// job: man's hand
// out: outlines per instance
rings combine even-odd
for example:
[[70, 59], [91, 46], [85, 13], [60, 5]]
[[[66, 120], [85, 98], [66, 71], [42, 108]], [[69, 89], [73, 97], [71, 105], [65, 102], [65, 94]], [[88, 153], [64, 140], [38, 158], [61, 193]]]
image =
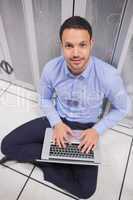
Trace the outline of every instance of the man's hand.
[[55, 126], [53, 130], [53, 140], [54, 144], [58, 145], [61, 149], [61, 147], [65, 148], [66, 147], [65, 143], [67, 142], [68, 144], [70, 136], [72, 136], [72, 129], [62, 122], [61, 122], [56, 125]]
[[90, 153], [88, 152], [92, 149], [93, 150], [95, 148], [99, 138], [99, 135], [95, 129], [91, 128], [89, 129], [84, 130], [81, 134], [81, 141], [78, 147], [81, 151], [82, 153], [86, 152], [84, 153]]

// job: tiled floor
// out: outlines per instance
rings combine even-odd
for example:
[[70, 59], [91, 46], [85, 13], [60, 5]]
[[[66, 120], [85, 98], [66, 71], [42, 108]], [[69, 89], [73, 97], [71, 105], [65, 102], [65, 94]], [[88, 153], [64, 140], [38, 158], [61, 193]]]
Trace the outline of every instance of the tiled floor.
[[[133, 165], [133, 150], [132, 145], [133, 129], [124, 128], [120, 126], [115, 126], [112, 130], [108, 130], [100, 139], [102, 163], [99, 168], [98, 181], [97, 185], [97, 189], [95, 193], [89, 200], [131, 200], [133, 197], [133, 175], [132, 171]], [[74, 199], [74, 197], [50, 183], [43, 180], [43, 175], [40, 169], [30, 164], [24, 164], [12, 161], [10, 161], [4, 165], [0, 165], [0, 199], [3, 200], [46, 200], [52, 199], [57, 200], [70, 200]], [[34, 92], [13, 85], [4, 81], [0, 81], [0, 140], [9, 132], [18, 126], [25, 122], [35, 118], [41, 116], [41, 112], [38, 106], [37, 101], [37, 94]], [[0, 158], [2, 157], [2, 153], [0, 151]]]

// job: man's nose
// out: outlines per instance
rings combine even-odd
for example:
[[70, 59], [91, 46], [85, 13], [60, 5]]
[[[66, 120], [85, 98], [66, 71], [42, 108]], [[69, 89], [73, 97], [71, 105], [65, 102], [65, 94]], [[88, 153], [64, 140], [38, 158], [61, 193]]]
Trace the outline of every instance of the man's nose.
[[78, 57], [80, 55], [79, 50], [76, 46], [73, 50], [73, 55], [74, 57]]

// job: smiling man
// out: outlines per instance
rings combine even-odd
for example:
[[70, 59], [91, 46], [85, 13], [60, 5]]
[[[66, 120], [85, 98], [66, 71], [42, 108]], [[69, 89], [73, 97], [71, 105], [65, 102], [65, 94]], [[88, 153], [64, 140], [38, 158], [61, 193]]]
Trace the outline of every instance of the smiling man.
[[[86, 107], [85, 102], [88, 92], [83, 80], [81, 81], [82, 74], [88, 67], [90, 63], [90, 55], [93, 44], [92, 33], [90, 25], [86, 28], [89, 28], [89, 33], [87, 30], [78, 28], [65, 28], [63, 31], [63, 26], [60, 32], [60, 36], [64, 57], [65, 58], [60, 58], [60, 61], [64, 60], [63, 66], [58, 67], [63, 67], [66, 72], [66, 78], [65, 76], [60, 79], [56, 78], [56, 82], [64, 81], [58, 87], [58, 83], [54, 88], [58, 99], [62, 99], [62, 106], [67, 109], [60, 116], [67, 119], [66, 115], [68, 115], [68, 120], [73, 121], [82, 122], [83, 118], [80, 117], [82, 113], [86, 116], [85, 107]], [[83, 132], [81, 139], [84, 137], [79, 147], [79, 148], [83, 147], [81, 151], [84, 152], [84, 151], [88, 152], [92, 147], [96, 145], [99, 136], [95, 129], [90, 129]], [[54, 138], [57, 145], [65, 147], [64, 140], [65, 138], [67, 141], [67, 134], [72, 134], [72, 130], [68, 127], [62, 122], [55, 124], [54, 131]], [[88, 118], [85, 122], [89, 122]], [[89, 131], [89, 135], [85, 134]], [[42, 82], [44, 80], [42, 75]], [[52, 118], [55, 116], [51, 114]], [[44, 107], [43, 110], [47, 110]], [[43, 93], [41, 96], [44, 97]], [[63, 85], [63, 88], [60, 87]], [[42, 83], [42, 85], [44, 84], [46, 83]], [[79, 85], [77, 88], [77, 84]], [[63, 93], [62, 88], [64, 91]], [[43, 103], [46, 105], [48, 104]], [[84, 96], [83, 94], [84, 91]], [[83, 104], [84, 101], [84, 106]], [[89, 121], [92, 122], [94, 121]]]
[[[60, 38], [63, 51], [63, 56], [55, 58], [46, 64], [43, 70], [40, 82], [40, 104], [45, 116], [31, 121], [14, 130], [3, 139], [1, 149], [8, 159], [14, 159], [23, 162], [33, 162], [36, 158], [40, 160], [43, 140], [45, 134], [45, 130], [48, 126], [53, 128], [53, 135], [54, 143], [60, 147], [66, 147], [66, 142], [69, 142], [70, 135], [73, 135], [73, 129], [77, 129], [81, 130], [81, 141], [78, 148], [83, 152], [88, 153], [91, 149], [95, 148], [100, 137], [107, 129], [112, 127], [118, 123], [128, 112], [130, 108], [130, 101], [125, 89], [121, 78], [116, 69], [110, 65], [95, 57], [91, 56], [91, 53], [93, 45], [92, 29], [89, 23], [84, 18], [77, 16], [73, 16], [65, 21], [60, 28]], [[45, 179], [64, 189], [80, 198], [88, 198], [95, 192], [97, 180], [98, 166], [84, 166], [78, 165], [35, 163], [45, 172]], [[99, 117], [102, 110], [102, 104], [105, 97], [112, 103], [112, 108], [106, 116], [100, 119]], [[55, 95], [55, 103], [53, 103], [53, 95]]]
[[[60, 36], [63, 52], [63, 56], [56, 58], [48, 63], [44, 68], [41, 79], [41, 88], [40, 92], [42, 109], [43, 109], [54, 131], [54, 140], [57, 145], [65, 147], [65, 140], [67, 140], [67, 135], [72, 133], [71, 125], [68, 124], [76, 123], [80, 123], [84, 126], [89, 123], [92, 127], [85, 128], [81, 135], [81, 143], [79, 146], [82, 152], [88, 153], [90, 149], [95, 147], [98, 141], [100, 135], [120, 121], [128, 112], [130, 107], [130, 101], [117, 70], [110, 65], [91, 55], [93, 44], [92, 30], [90, 24], [83, 18], [76, 16], [65, 21], [60, 30]], [[102, 102], [105, 97], [111, 101], [113, 108], [107, 116], [100, 120], [99, 119], [102, 109]], [[52, 104], [51, 99], [54, 92], [56, 96], [55, 108]]]

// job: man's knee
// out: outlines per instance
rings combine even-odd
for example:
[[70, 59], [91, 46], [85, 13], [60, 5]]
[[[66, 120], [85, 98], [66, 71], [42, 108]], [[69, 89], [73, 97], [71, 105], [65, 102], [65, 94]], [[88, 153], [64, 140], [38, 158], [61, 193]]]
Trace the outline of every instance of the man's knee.
[[8, 136], [8, 135], [4, 137], [1, 143], [1, 152], [6, 155], [8, 152], [12, 145], [11, 146], [11, 141], [9, 137]]
[[79, 198], [83, 199], [87, 199], [91, 197], [95, 192], [96, 191], [96, 187], [90, 187], [86, 188], [82, 188], [81, 191]]

